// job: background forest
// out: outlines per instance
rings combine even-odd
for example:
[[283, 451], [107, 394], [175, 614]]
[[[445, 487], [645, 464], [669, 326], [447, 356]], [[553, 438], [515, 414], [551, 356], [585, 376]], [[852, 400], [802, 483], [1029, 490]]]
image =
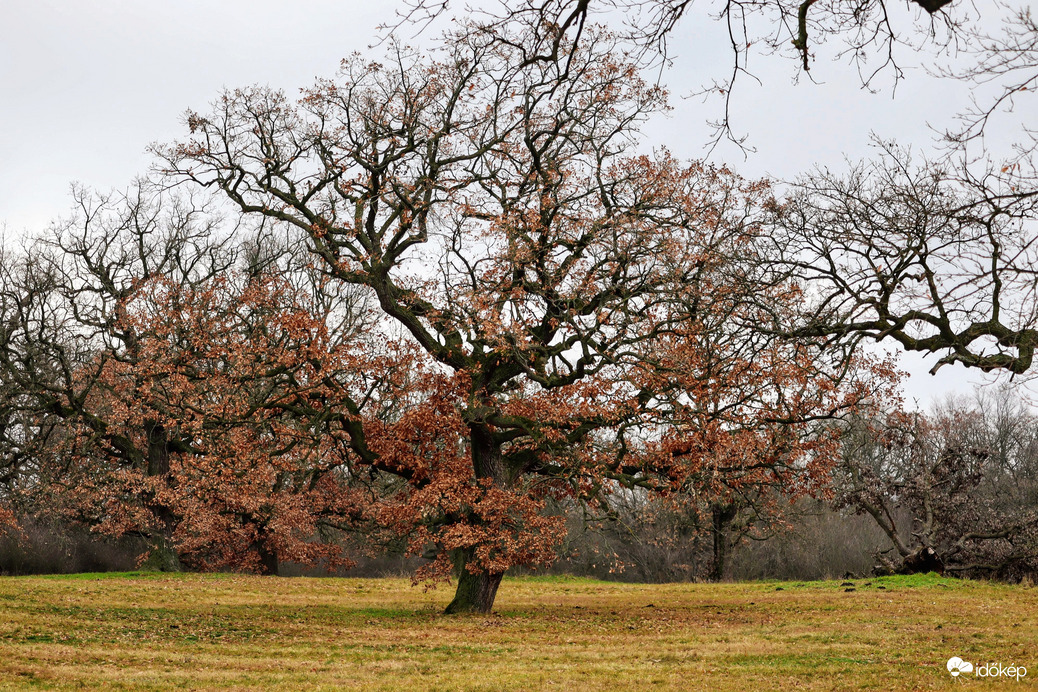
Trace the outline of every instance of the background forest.
[[[914, 414], [898, 421], [898, 446], [887, 447], [861, 420], [849, 425], [841, 459], [825, 496], [791, 501], [764, 487], [702, 503], [689, 496], [660, 500], [641, 493], [617, 493], [609, 518], [590, 516], [578, 507], [561, 505], [550, 508], [567, 520], [567, 539], [559, 546], [557, 562], [532, 573], [571, 574], [609, 580], [645, 582], [763, 579], [817, 579], [880, 574], [914, 569], [1007, 579], [1033, 578], [1036, 559], [1023, 534], [1036, 504], [1036, 457], [1038, 430], [1033, 414], [1011, 388], [979, 391], [975, 400], [948, 401], [931, 414]], [[0, 544], [3, 569], [6, 574], [63, 573], [135, 569], [147, 545], [139, 538], [108, 540], [73, 524], [46, 518], [29, 520], [18, 534], [8, 533]], [[282, 576], [338, 574], [345, 576], [411, 575], [422, 560], [405, 556], [402, 544], [370, 544], [362, 540], [344, 542], [357, 565], [347, 571], [291, 563], [278, 565]], [[940, 558], [904, 566], [905, 559], [935, 545]], [[949, 478], [948, 464], [966, 461], [957, 478]], [[938, 507], [938, 520], [926, 525], [927, 507]]]

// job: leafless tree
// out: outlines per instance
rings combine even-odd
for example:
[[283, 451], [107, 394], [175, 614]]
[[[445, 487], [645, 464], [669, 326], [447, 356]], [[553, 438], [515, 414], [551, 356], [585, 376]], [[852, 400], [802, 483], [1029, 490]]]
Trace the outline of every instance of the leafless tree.
[[[1025, 113], [1038, 88], [1038, 23], [1029, 5], [1015, 7], [1005, 4], [1000, 27], [996, 30], [975, 28], [962, 49], [970, 59], [963, 66], [938, 68], [937, 72], [946, 78], [969, 81], [976, 87], [970, 108], [960, 114], [960, 125], [946, 132], [946, 138], [953, 146], [953, 151], [983, 139], [991, 119], [1008, 111], [1018, 110]], [[1031, 122], [1023, 117], [1021, 139], [1017, 144], [1018, 156], [1027, 161], [1034, 150], [1038, 133]]]
[[[756, 79], [748, 64], [752, 55], [781, 56], [807, 74], [824, 46], [836, 60], [847, 60], [863, 87], [874, 89], [880, 76], [887, 75], [896, 85], [905, 75], [904, 66], [927, 48], [947, 58], [930, 64], [931, 71], [995, 86], [991, 97], [978, 101], [974, 110], [963, 114], [964, 133], [979, 134], [991, 113], [1002, 108], [1034, 84], [1034, 23], [1028, 7], [1009, 3], [990, 3], [982, 8], [960, 0], [907, 0], [903, 5], [885, 0], [868, 0], [861, 2], [802, 0], [718, 0], [696, 3], [689, 0], [501, 0], [464, 9], [484, 26], [504, 33], [508, 26], [519, 25], [540, 38], [523, 57], [527, 60], [567, 61], [573, 45], [579, 45], [588, 26], [599, 21], [615, 26], [620, 36], [648, 61], [667, 60], [675, 27], [683, 22], [710, 21], [730, 44], [730, 69], [727, 77], [703, 88], [702, 95], [717, 94], [724, 98], [723, 114], [716, 121], [716, 142], [725, 137], [741, 145], [746, 136], [736, 136], [732, 128], [731, 93], [741, 78]], [[421, 27], [462, 7], [447, 0], [409, 0], [401, 12], [402, 22], [392, 28]], [[1003, 20], [1005, 32], [991, 32], [990, 27]], [[968, 54], [969, 66], [962, 68], [957, 60]]]
[[794, 276], [805, 288], [805, 310], [795, 328], [799, 333], [850, 339], [894, 339], [906, 350], [944, 354], [933, 371], [948, 363], [1021, 374], [1030, 371], [1038, 338], [1038, 284], [1034, 267], [1038, 266], [1038, 187], [1034, 168], [1021, 162], [999, 168], [980, 162], [940, 160], [914, 163], [908, 150], [885, 144], [876, 160], [858, 164], [842, 175], [824, 169], [800, 179], [787, 203], [777, 211], [775, 230], [764, 254], [775, 260], [772, 266], [785, 281]]

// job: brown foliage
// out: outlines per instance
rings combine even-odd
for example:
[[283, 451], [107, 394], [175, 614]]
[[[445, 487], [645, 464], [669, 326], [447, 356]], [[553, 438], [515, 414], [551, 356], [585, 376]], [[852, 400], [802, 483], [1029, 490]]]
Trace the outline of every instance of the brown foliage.
[[358, 463], [399, 476], [410, 486], [402, 501], [377, 511], [382, 523], [411, 532], [413, 552], [431, 547], [436, 559], [423, 576], [445, 578], [460, 557], [467, 573], [487, 582], [470, 586], [490, 602], [452, 605], [452, 609], [488, 609], [501, 574], [511, 566], [549, 561], [561, 536], [561, 522], [542, 516], [545, 497], [593, 502], [618, 485], [666, 491], [763, 482], [763, 476], [802, 492], [792, 476], [818, 476], [828, 466], [827, 439], [812, 435], [808, 421], [847, 409], [872, 391], [871, 379], [891, 372], [848, 359], [825, 362], [812, 342], [787, 342], [768, 329], [800, 299], [794, 284], [762, 283], [754, 251], [764, 210], [772, 204], [767, 184], [746, 182], [726, 169], [675, 162], [665, 151], [649, 156], [632, 151], [639, 121], [665, 106], [664, 93], [640, 79], [635, 65], [613, 49], [613, 37], [598, 32], [565, 64], [524, 60], [531, 37], [501, 35], [471, 27], [447, 44], [448, 55], [433, 63], [398, 49], [388, 64], [346, 60], [339, 81], [322, 81], [294, 104], [281, 93], [257, 88], [226, 93], [210, 114], [189, 116], [190, 139], [161, 149], [173, 176], [220, 189], [244, 212], [300, 231], [333, 281], [370, 290], [382, 313], [417, 349], [411, 368], [444, 378], [408, 416], [420, 439], [381, 434], [380, 424], [350, 426], [346, 432]]

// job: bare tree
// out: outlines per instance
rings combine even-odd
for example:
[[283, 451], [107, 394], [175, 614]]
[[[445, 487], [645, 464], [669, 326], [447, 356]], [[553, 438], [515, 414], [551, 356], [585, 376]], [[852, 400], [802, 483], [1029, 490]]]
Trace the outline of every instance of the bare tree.
[[[757, 1], [727, 0], [708, 4], [708, 12], [728, 34], [737, 70], [744, 69], [747, 53], [752, 45], [761, 43], [773, 52], [790, 52], [806, 71], [810, 66], [809, 41], [821, 43], [834, 37], [844, 43], [842, 50], [856, 64], [863, 65], [872, 51], [885, 52], [885, 63], [901, 73], [894, 59], [894, 48], [904, 41], [896, 24], [905, 18], [894, 16], [885, 0], [871, 0], [856, 3], [774, 0]], [[624, 28], [624, 38], [645, 49], [652, 49], [666, 56], [669, 38], [678, 24], [697, 9], [693, 0], [508, 0], [471, 10], [482, 24], [499, 30], [512, 21], [532, 27], [554, 28], [555, 36], [546, 33], [525, 56], [532, 60], [560, 60], [570, 54], [581, 41], [586, 27], [597, 20], [620, 14]], [[411, 0], [400, 15], [407, 21], [419, 24], [427, 23], [449, 11], [450, 0]], [[965, 21], [944, 13], [953, 0], [908, 0], [910, 4], [943, 21], [947, 30], [954, 33]], [[934, 37], [938, 27], [931, 22], [928, 28], [915, 26]]]
[[[504, 0], [467, 9], [483, 25], [504, 35], [510, 26], [518, 25], [539, 38], [522, 56], [525, 60], [567, 61], [574, 46], [583, 40], [587, 27], [598, 20], [611, 25], [646, 61], [667, 60], [674, 30], [681, 22], [710, 21], [726, 36], [730, 46], [730, 69], [727, 77], [703, 88], [702, 95], [716, 94], [724, 97], [723, 115], [715, 121], [715, 144], [724, 137], [741, 145], [745, 139], [732, 131], [731, 93], [741, 78], [756, 79], [749, 66], [751, 56], [780, 56], [796, 65], [796, 69], [806, 75], [824, 47], [838, 60], [846, 60], [864, 88], [874, 89], [880, 77], [886, 75], [896, 84], [905, 76], [904, 66], [926, 48], [950, 58], [930, 65], [931, 72], [997, 86], [989, 98], [978, 101], [975, 109], [963, 114], [964, 128], [960, 134], [981, 132], [991, 113], [1007, 105], [1034, 84], [1034, 23], [1027, 6], [993, 2], [982, 8], [959, 0], [906, 0], [904, 9], [886, 0], [857, 2], [805, 0], [728, 0], [696, 3], [691, 0]], [[406, 3], [396, 30], [412, 24], [422, 27], [441, 16], [449, 16], [452, 4], [446, 0], [412, 0]], [[1005, 23], [1005, 32], [992, 32], [989, 28], [1000, 20]], [[971, 60], [967, 68], [956, 67], [963, 53]]]
[[1035, 170], [1021, 162], [999, 168], [982, 162], [926, 161], [915, 165], [907, 149], [883, 144], [878, 160], [855, 165], [845, 175], [822, 170], [801, 179], [776, 215], [775, 231], [765, 252], [781, 280], [798, 279], [805, 287], [806, 308], [794, 330], [803, 335], [828, 335], [836, 339], [894, 339], [906, 350], [944, 354], [933, 370], [949, 363], [1022, 374], [1030, 370], [1038, 337], [1038, 283], [1034, 280], [1038, 257], [1038, 191]]
[[[963, 67], [942, 67], [938, 73], [948, 78], [968, 81], [976, 86], [971, 107], [961, 114], [959, 127], [950, 129], [945, 135], [954, 148], [960, 148], [982, 139], [993, 116], [1017, 109], [1038, 90], [1038, 23], [1029, 5], [1015, 8], [1007, 4], [998, 30], [976, 28], [962, 47], [971, 60]], [[1027, 142], [1018, 142], [1018, 154], [1026, 161], [1035, 147], [1037, 133], [1031, 123], [1024, 119], [1021, 133]]]

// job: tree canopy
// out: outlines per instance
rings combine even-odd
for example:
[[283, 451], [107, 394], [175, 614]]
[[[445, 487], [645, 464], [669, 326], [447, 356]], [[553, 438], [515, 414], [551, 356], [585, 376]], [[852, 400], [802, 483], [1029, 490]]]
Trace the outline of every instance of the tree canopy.
[[[864, 393], [861, 373], [845, 360], [828, 369], [805, 340], [794, 344], [739, 327], [767, 317], [748, 296], [772, 295], [772, 313], [798, 298], [794, 287], [755, 284], [755, 270], [745, 262], [771, 198], [766, 184], [745, 182], [727, 170], [634, 153], [640, 121], [664, 103], [662, 90], [642, 80], [606, 32], [588, 36], [565, 63], [523, 59], [530, 49], [521, 38], [471, 28], [457, 36], [436, 63], [394, 48], [389, 63], [347, 60], [339, 80], [321, 82], [293, 104], [278, 92], [256, 89], [227, 93], [211, 114], [189, 116], [192, 138], [161, 150], [171, 174], [224, 192], [245, 213], [289, 224], [302, 232], [330, 278], [369, 290], [380, 309], [450, 376], [456, 429], [471, 462], [453, 472], [464, 489], [444, 497], [442, 472], [418, 493], [440, 492], [435, 520], [424, 509], [421, 540], [441, 546], [433, 569], [444, 575], [454, 559], [465, 564], [453, 610], [488, 609], [503, 572], [511, 565], [548, 559], [555, 526], [537, 516], [545, 493], [592, 499], [611, 483], [675, 489], [701, 464], [724, 474], [750, 468], [794, 468], [811, 453], [799, 424], [851, 405]], [[369, 449], [357, 430], [354, 450]]]

